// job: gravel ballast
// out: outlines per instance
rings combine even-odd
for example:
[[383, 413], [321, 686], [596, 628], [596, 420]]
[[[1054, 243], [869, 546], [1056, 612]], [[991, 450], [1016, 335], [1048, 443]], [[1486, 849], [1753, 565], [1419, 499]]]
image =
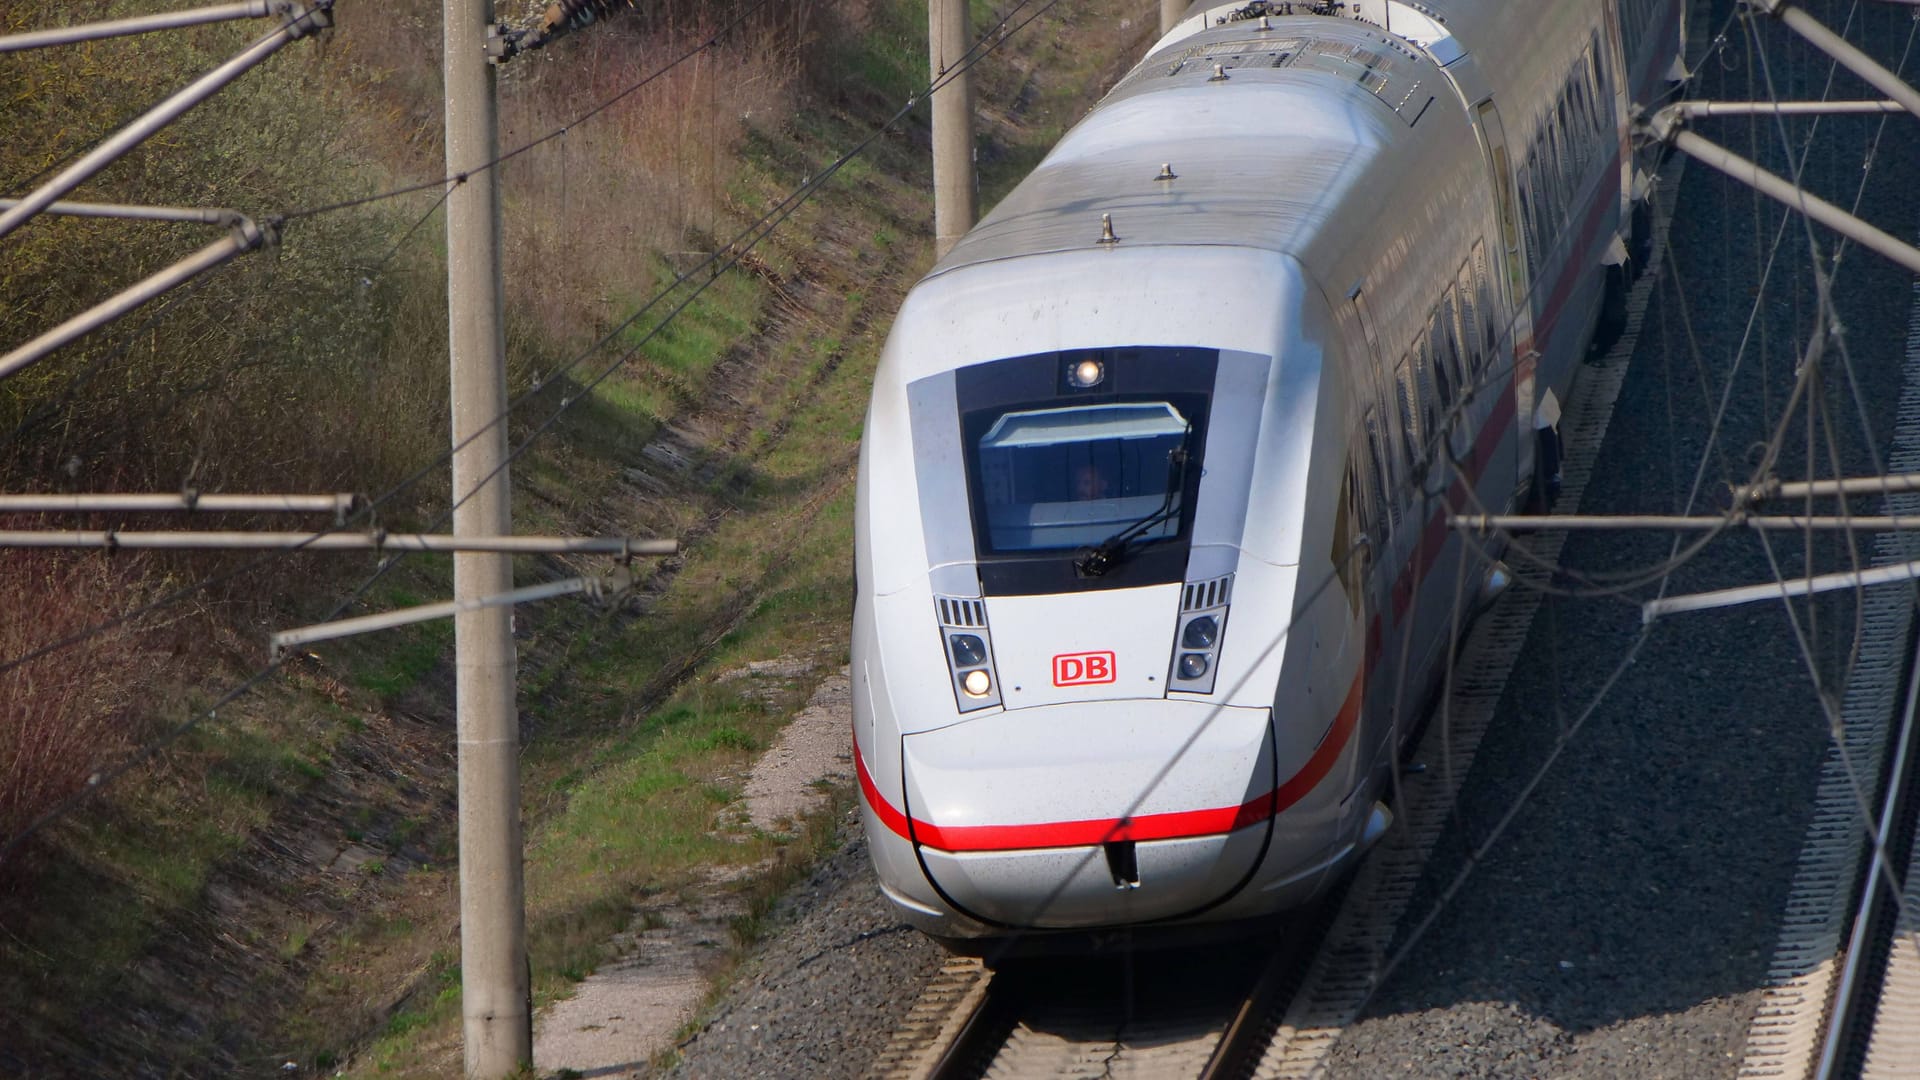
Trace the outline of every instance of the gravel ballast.
[[896, 921], [884, 906], [855, 814], [841, 825], [850, 841], [785, 898], [773, 916], [779, 929], [754, 958], [701, 1030], [681, 1047], [682, 1059], [670, 1076], [689, 1078], [822, 1078], [858, 1076], [881, 1053], [892, 1033], [946, 955], [932, 940]]

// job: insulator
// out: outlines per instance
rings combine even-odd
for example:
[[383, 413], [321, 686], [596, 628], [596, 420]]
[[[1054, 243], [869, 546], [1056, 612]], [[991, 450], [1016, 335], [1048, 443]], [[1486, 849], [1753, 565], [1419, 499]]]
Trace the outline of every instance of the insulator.
[[544, 34], [552, 35], [563, 30], [577, 30], [609, 15], [619, 6], [631, 6], [630, 0], [623, 5], [623, 0], [557, 0], [546, 7], [541, 28]]

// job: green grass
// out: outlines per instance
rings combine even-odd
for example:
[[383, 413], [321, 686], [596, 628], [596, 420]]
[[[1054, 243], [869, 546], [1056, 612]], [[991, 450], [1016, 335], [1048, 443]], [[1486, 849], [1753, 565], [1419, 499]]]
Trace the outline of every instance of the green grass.
[[353, 677], [361, 688], [384, 697], [392, 697], [412, 688], [440, 665], [451, 662], [454, 636], [452, 620], [441, 619], [380, 632], [369, 644], [370, 655]]

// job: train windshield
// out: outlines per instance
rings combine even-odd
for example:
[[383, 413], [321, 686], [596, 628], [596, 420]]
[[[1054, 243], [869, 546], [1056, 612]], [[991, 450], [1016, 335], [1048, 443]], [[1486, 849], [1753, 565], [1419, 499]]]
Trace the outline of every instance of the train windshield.
[[971, 551], [985, 595], [1030, 595], [1158, 584], [1183, 580], [1199, 499], [1219, 351], [1188, 347], [1128, 347], [1040, 353], [965, 366], [952, 375], [954, 416], [929, 402], [925, 430], [958, 422], [959, 446], [936, 450], [942, 461], [925, 463], [929, 476], [951, 465], [953, 450], [964, 460], [967, 505], [937, 504], [930, 530], [971, 525]]
[[1079, 548], [1103, 544], [1119, 534], [1128, 533], [1130, 543], [1144, 543], [1176, 536], [1180, 526], [1184, 460], [1193, 425], [1173, 403], [1159, 401], [1095, 404], [1004, 412], [995, 419], [973, 447], [988, 549], [998, 554]]

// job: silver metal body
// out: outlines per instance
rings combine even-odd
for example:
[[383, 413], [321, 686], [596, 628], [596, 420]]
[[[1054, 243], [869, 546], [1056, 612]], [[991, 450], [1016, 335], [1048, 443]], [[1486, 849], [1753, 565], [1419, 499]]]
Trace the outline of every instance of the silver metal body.
[[867, 422], [857, 502], [854, 741], [870, 850], [884, 891], [906, 920], [949, 942], [1235, 921], [1294, 908], [1320, 892], [1380, 834], [1394, 753], [1443, 664], [1462, 563], [1448, 508], [1508, 509], [1531, 491], [1538, 428], [1549, 428], [1594, 324], [1634, 189], [1627, 106], [1661, 85], [1681, 47], [1677, 0], [1541, 0], [1521, 20], [1497, 0], [1433, 0], [1430, 11], [1364, 0], [1342, 18], [1197, 5], [1011, 195], [945, 257], [905, 301], [882, 357]]

